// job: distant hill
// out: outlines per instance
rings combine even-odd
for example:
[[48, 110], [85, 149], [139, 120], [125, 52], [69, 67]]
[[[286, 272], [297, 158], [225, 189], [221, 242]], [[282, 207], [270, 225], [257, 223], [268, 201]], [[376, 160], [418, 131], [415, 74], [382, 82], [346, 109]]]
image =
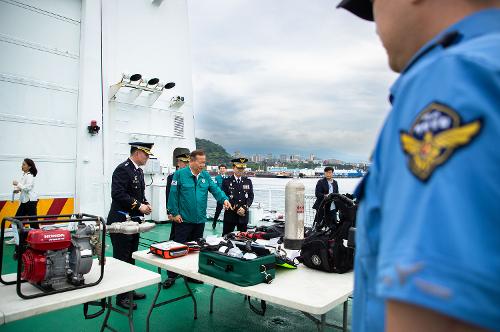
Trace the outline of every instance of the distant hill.
[[211, 140], [196, 138], [196, 149], [202, 149], [205, 151], [207, 158], [207, 165], [215, 165], [226, 164], [230, 168], [232, 156], [220, 145], [210, 141]]

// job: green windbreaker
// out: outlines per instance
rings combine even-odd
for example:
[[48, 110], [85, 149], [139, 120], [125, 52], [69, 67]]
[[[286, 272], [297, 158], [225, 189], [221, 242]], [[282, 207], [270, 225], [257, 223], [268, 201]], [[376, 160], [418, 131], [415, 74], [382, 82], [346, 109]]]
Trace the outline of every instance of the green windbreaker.
[[205, 223], [207, 219], [206, 213], [207, 207], [208, 190], [213, 195], [217, 202], [222, 203], [228, 198], [212, 179], [205, 169], [198, 175], [198, 179], [193, 175], [189, 166], [176, 171], [173, 177], [168, 202], [168, 211], [174, 216], [181, 215], [183, 222], [196, 223]]

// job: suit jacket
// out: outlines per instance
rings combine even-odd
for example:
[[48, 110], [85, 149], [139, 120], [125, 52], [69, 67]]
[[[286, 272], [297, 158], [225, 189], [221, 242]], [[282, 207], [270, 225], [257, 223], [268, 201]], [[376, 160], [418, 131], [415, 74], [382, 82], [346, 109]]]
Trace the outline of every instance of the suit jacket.
[[[236, 224], [248, 224], [248, 210], [253, 202], [254, 196], [252, 181], [243, 175], [239, 184], [233, 174], [232, 176], [224, 179], [222, 184], [222, 188], [229, 200], [234, 210], [226, 210], [224, 213], [224, 222]], [[240, 207], [243, 207], [246, 212], [245, 216], [241, 217], [236, 212]]]
[[107, 224], [110, 224], [114, 222], [122, 222], [126, 220], [125, 215], [117, 211], [127, 212], [131, 217], [136, 216], [144, 216], [139, 210], [140, 205], [147, 203], [144, 192], [145, 190], [144, 174], [141, 168], [136, 169], [133, 163], [130, 159], [128, 159], [117, 166], [114, 172], [113, 171], [111, 190], [112, 201], [110, 210], [108, 215]]
[[[315, 191], [316, 200], [312, 208], [317, 210], [320, 206], [326, 194], [327, 196], [329, 192], [329, 184], [326, 178], [321, 178], [323, 179], [318, 180]], [[333, 193], [338, 193], [338, 185], [336, 181], [337, 180], [333, 180], [332, 187], [333, 185]]]

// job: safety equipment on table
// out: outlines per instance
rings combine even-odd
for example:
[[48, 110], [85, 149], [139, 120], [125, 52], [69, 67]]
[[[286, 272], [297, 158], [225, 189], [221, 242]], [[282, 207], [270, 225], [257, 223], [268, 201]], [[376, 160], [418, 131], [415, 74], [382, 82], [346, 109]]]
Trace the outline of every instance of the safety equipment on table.
[[188, 245], [183, 244], [172, 241], [168, 241], [164, 242], [156, 243], [150, 245], [150, 252], [164, 258], [169, 259], [185, 256], [189, 253], [189, 249]]
[[354, 250], [343, 245], [343, 239], [331, 239], [329, 235], [324, 233], [318, 233], [305, 239], [304, 243], [301, 249], [301, 254], [298, 260], [308, 267], [328, 272], [343, 273], [350, 271], [353, 267], [354, 257]]
[[236, 233], [234, 236], [237, 238], [256, 239], [260, 239], [269, 240], [273, 238], [282, 238], [284, 233], [284, 225], [274, 225], [272, 226], [261, 226], [257, 227], [254, 231], [240, 232]]
[[243, 258], [247, 260], [251, 260], [257, 258], [257, 255], [253, 253], [245, 253], [243, 256]]
[[305, 239], [301, 249], [301, 254], [298, 260], [311, 268], [329, 272], [342, 273], [352, 270], [354, 262], [354, 248], [344, 246], [344, 240], [348, 239], [350, 230], [355, 224], [356, 211], [357, 207], [356, 202], [345, 195], [332, 193], [325, 198], [318, 209], [318, 213], [326, 207], [327, 209], [333, 201], [339, 212], [340, 216], [339, 221], [335, 220], [328, 220], [326, 212], [324, 218], [316, 218], [312, 233]]
[[230, 248], [227, 252], [227, 255], [233, 257], [239, 258], [243, 258], [244, 255], [242, 251], [237, 247], [232, 247], [234, 248]]
[[187, 245], [189, 250], [189, 253], [194, 252], [198, 252], [200, 251], [200, 247], [199, 244], [195, 241], [189, 241], [191, 242], [186, 242], [185, 245]]
[[288, 257], [286, 251], [279, 246], [278, 247], [275, 252], [276, 262], [276, 266], [279, 266], [285, 268], [292, 269], [296, 269], [298, 265], [299, 264], [294, 261], [295, 260]]

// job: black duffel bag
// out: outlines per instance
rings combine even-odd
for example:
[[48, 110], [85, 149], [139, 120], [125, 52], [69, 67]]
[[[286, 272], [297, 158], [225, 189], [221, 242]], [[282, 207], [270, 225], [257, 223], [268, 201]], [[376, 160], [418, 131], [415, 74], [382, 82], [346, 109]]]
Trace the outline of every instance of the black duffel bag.
[[330, 234], [323, 232], [312, 235], [305, 239], [301, 249], [301, 254], [298, 259], [307, 267], [333, 273], [344, 273], [352, 270], [354, 259], [354, 250], [345, 246], [344, 246], [342, 238], [338, 240], [330, 238]]
[[[344, 273], [353, 269], [354, 259], [354, 249], [344, 245], [344, 239], [348, 240], [349, 229], [355, 225], [356, 211], [357, 206], [355, 202], [345, 195], [334, 193], [327, 196], [323, 201], [318, 211], [318, 218], [316, 218], [313, 230], [304, 241], [301, 250], [301, 254], [298, 259], [305, 265], [311, 268], [333, 273]], [[325, 209], [329, 209], [332, 202], [334, 202], [340, 213], [340, 220], [329, 220], [327, 213], [319, 213]]]

